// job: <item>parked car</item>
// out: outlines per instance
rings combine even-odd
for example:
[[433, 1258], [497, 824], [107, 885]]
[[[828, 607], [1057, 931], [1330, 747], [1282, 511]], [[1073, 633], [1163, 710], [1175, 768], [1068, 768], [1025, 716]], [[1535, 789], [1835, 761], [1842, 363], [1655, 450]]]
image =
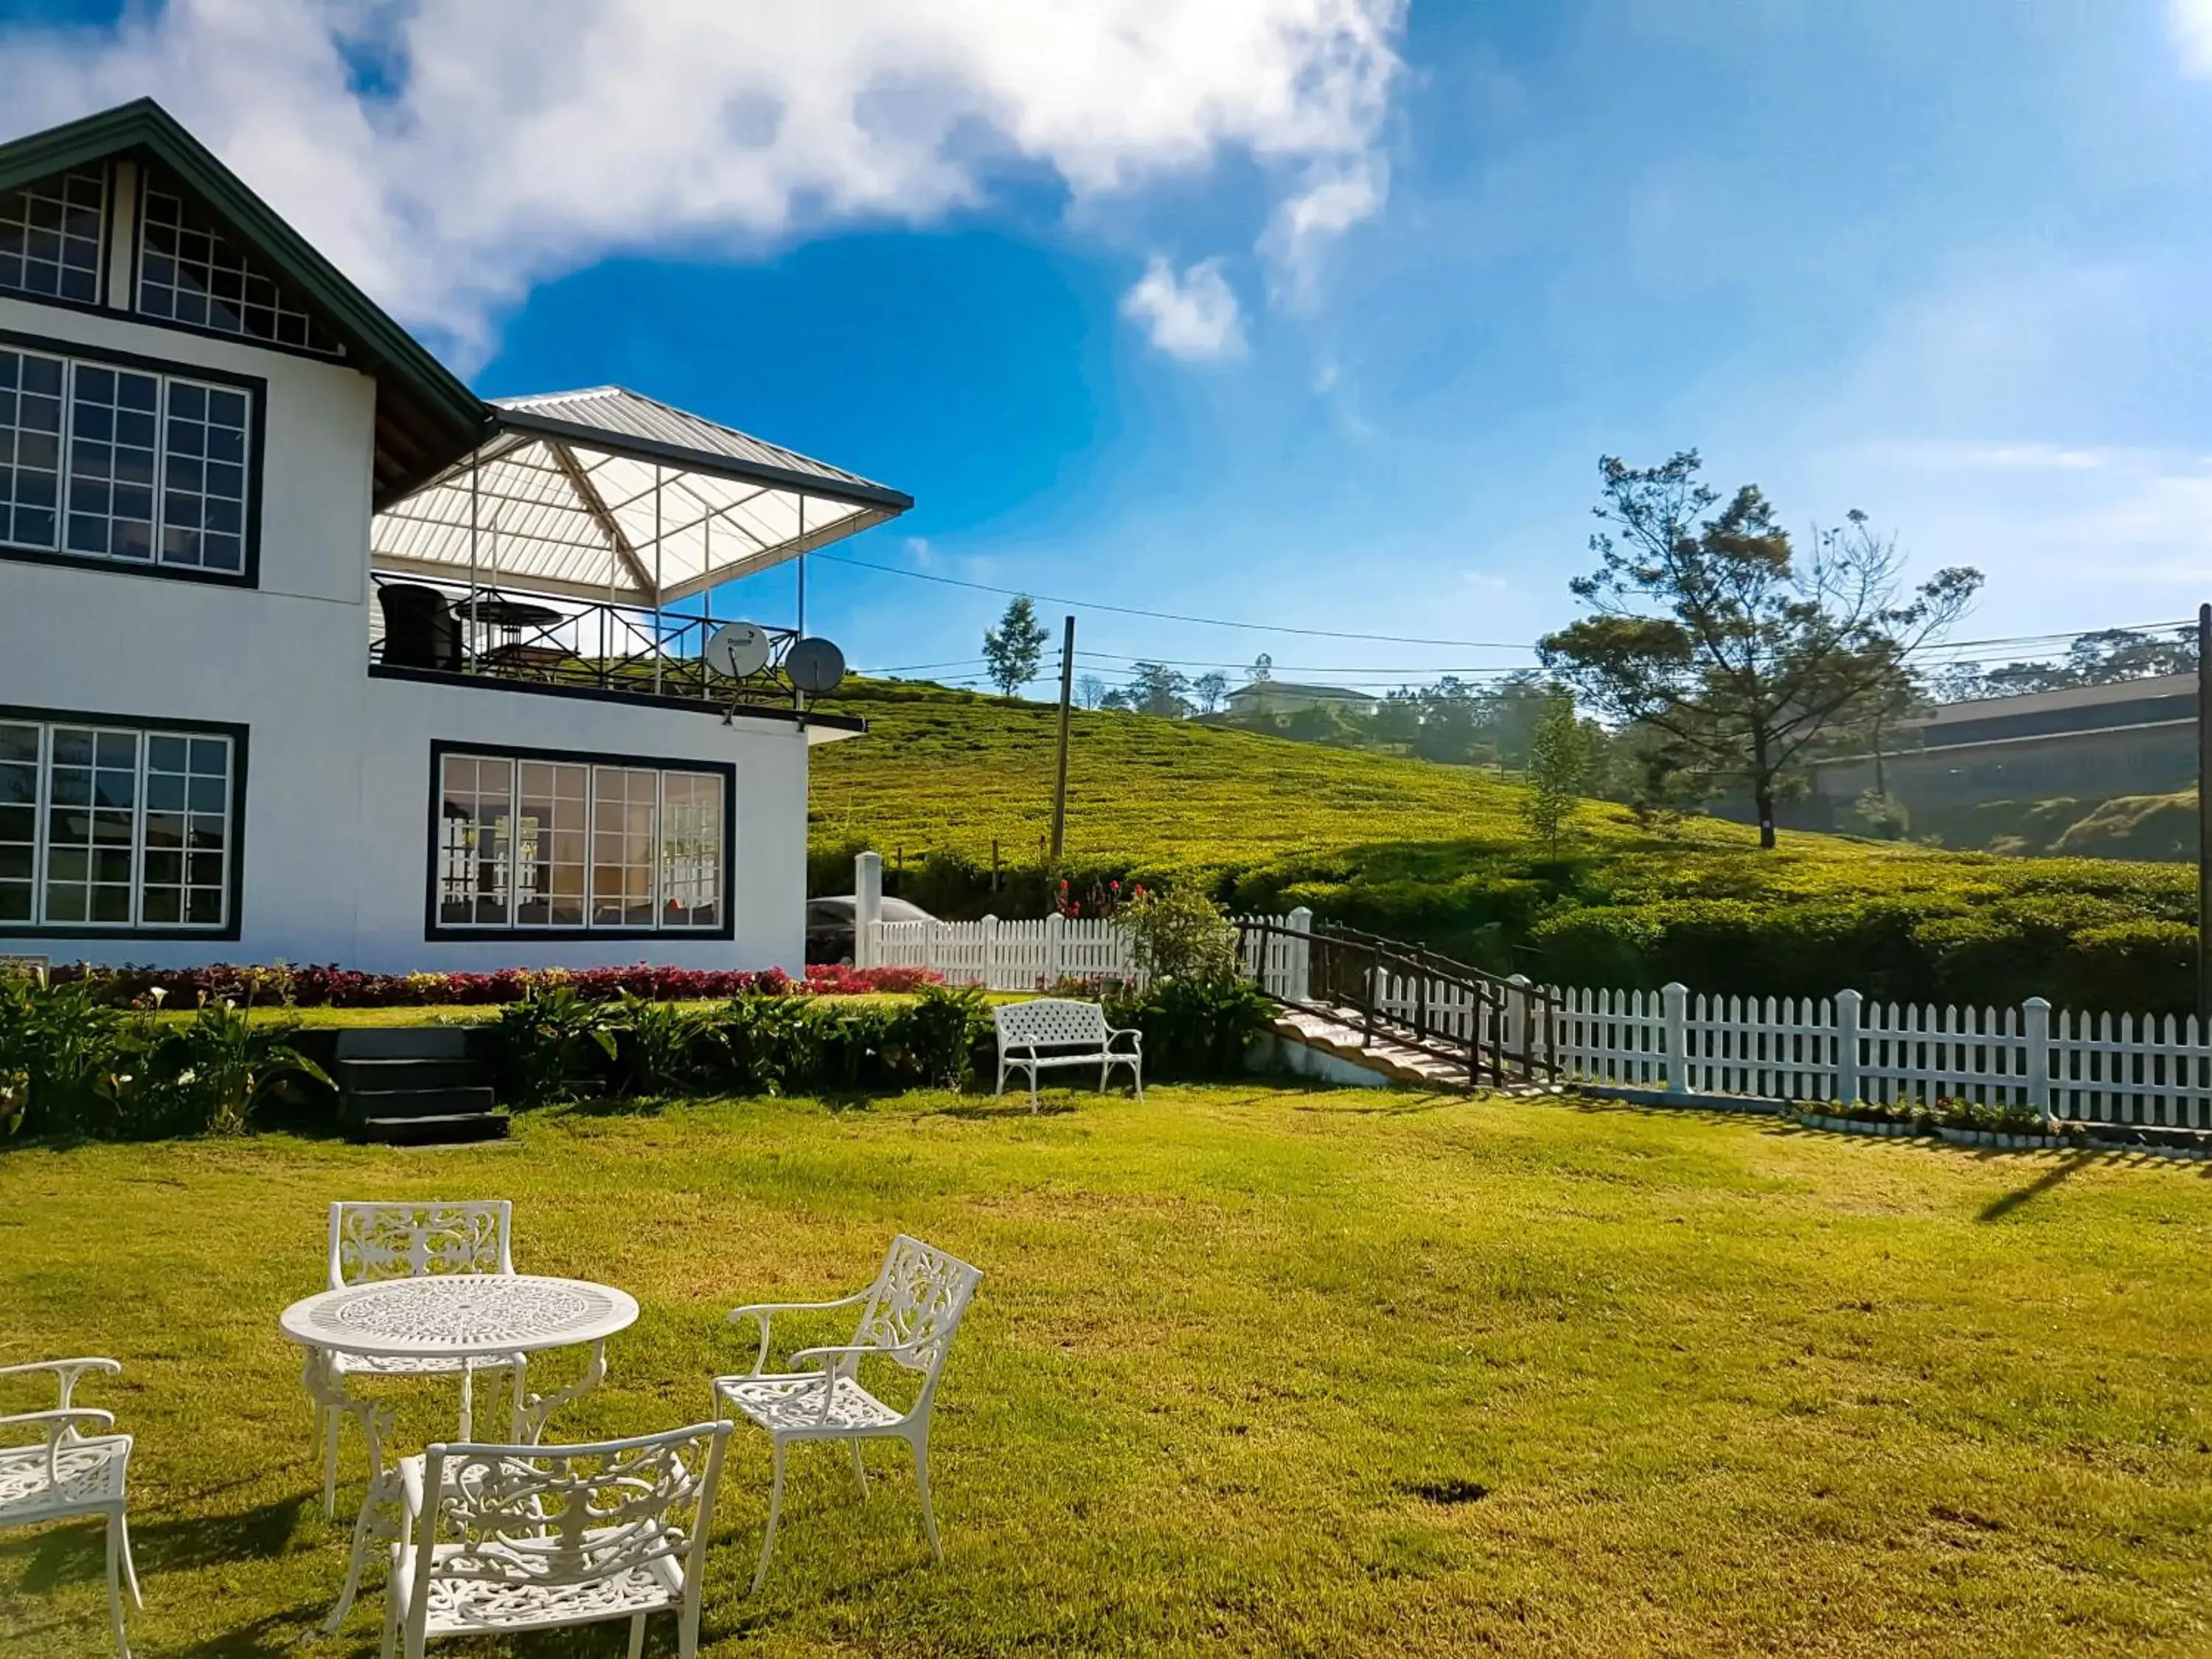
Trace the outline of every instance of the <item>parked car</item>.
[[[855, 895], [815, 897], [807, 902], [805, 958], [809, 963], [850, 963], [855, 957]], [[936, 919], [915, 903], [887, 896], [881, 900], [880, 918], [885, 921], [929, 921]]]

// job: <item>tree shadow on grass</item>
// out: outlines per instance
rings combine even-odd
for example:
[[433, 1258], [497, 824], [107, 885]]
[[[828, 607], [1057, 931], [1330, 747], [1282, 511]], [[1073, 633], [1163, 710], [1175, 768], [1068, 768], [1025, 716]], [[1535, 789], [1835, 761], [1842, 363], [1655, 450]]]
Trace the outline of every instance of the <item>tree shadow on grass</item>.
[[[235, 1514], [150, 1522], [132, 1520], [130, 1528], [133, 1558], [143, 1578], [255, 1559], [275, 1559], [294, 1553], [290, 1542], [307, 1497], [296, 1495]], [[20, 1583], [25, 1590], [41, 1594], [66, 1584], [105, 1581], [105, 1529], [98, 1517], [79, 1517], [33, 1535], [0, 1540], [0, 1561], [28, 1559]]]
[[2053, 1189], [2078, 1171], [2100, 1161], [2100, 1153], [2084, 1148], [2040, 1174], [2035, 1180], [1991, 1201], [1980, 1211], [1976, 1219], [1984, 1223], [1997, 1220]]
[[934, 1109], [929, 1115], [977, 1121], [1006, 1121], [1075, 1115], [1079, 1110], [1079, 1097], [1071, 1091], [1056, 1097], [1052, 1093], [1040, 1093], [1037, 1107], [1033, 1111], [1025, 1094], [984, 1097]]

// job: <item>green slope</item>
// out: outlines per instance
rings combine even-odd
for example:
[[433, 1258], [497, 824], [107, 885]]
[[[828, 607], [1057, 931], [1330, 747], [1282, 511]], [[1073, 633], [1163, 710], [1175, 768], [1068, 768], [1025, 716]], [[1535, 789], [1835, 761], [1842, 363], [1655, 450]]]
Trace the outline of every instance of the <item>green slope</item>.
[[[1079, 713], [1074, 716], [1066, 866], [1078, 892], [1103, 879], [1197, 880], [1237, 908], [1274, 909], [1304, 902], [1322, 914], [1504, 966], [1605, 982], [1655, 982], [1674, 975], [1706, 990], [1820, 994], [1850, 983], [1875, 994], [2008, 1001], [2036, 992], [2086, 1002], [2167, 1007], [2193, 909], [2193, 872], [2180, 866], [2081, 859], [2016, 859], [1789, 832], [1778, 852], [1760, 854], [1749, 828], [1709, 819], [1686, 820], [1663, 834], [1611, 804], [1588, 803], [1561, 857], [1545, 858], [1522, 828], [1519, 787], [1468, 770], [1132, 714]], [[831, 705], [870, 720], [870, 736], [815, 751], [811, 819], [817, 890], [848, 890], [851, 851], [868, 844], [905, 866], [898, 890], [942, 915], [1036, 914], [1046, 902], [1038, 842], [1049, 825], [1055, 713], [1050, 707], [925, 686], [858, 683]], [[987, 884], [994, 838], [1007, 866], [1000, 892]]]

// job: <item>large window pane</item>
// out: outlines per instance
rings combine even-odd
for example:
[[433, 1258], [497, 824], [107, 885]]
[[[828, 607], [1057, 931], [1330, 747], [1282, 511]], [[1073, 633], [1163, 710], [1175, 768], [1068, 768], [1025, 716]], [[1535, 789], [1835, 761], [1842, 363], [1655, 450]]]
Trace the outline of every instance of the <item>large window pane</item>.
[[126, 927], [132, 921], [132, 882], [137, 824], [139, 733], [58, 726], [52, 732], [48, 789], [45, 911], [47, 921]]
[[59, 518], [64, 364], [63, 360], [0, 348], [0, 544], [48, 550], [56, 548]]
[[0, 921], [29, 922], [33, 913], [41, 728], [32, 724], [0, 723]]
[[660, 860], [661, 925], [667, 927], [714, 927], [720, 924], [722, 860], [722, 779], [717, 775], [672, 772], [664, 775]]
[[248, 403], [243, 392], [173, 380], [169, 383], [163, 468], [161, 562], [236, 573], [243, 569]]
[[439, 914], [441, 923], [450, 926], [506, 926], [511, 922], [514, 763], [508, 760], [449, 754], [442, 762]]
[[589, 767], [526, 761], [520, 765], [520, 807], [516, 823], [518, 924], [526, 927], [580, 927], [585, 926], [589, 821]]
[[594, 769], [591, 887], [592, 926], [646, 927], [655, 925], [654, 901], [658, 772], [601, 766]]
[[155, 486], [161, 380], [150, 374], [80, 362], [75, 367], [70, 414], [67, 548], [70, 552], [134, 560], [149, 560], [154, 556]]
[[144, 198], [137, 309], [147, 314], [239, 336], [333, 355], [343, 355], [338, 343], [250, 256], [160, 173], [150, 173]]
[[88, 304], [99, 302], [102, 218], [105, 192], [105, 172], [83, 172], [52, 178], [17, 190], [0, 191], [0, 289]]

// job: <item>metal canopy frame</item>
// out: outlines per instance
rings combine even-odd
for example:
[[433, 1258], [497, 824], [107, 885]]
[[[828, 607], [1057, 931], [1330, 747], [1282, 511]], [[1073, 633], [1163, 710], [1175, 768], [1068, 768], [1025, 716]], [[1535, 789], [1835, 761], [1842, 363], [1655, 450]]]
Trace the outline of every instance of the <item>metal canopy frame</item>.
[[[908, 509], [911, 497], [617, 387], [494, 404], [495, 427], [483, 444], [373, 519], [372, 568], [587, 600], [626, 602], [658, 610], [855, 534]], [[568, 418], [571, 411], [603, 412], [605, 422]]]

